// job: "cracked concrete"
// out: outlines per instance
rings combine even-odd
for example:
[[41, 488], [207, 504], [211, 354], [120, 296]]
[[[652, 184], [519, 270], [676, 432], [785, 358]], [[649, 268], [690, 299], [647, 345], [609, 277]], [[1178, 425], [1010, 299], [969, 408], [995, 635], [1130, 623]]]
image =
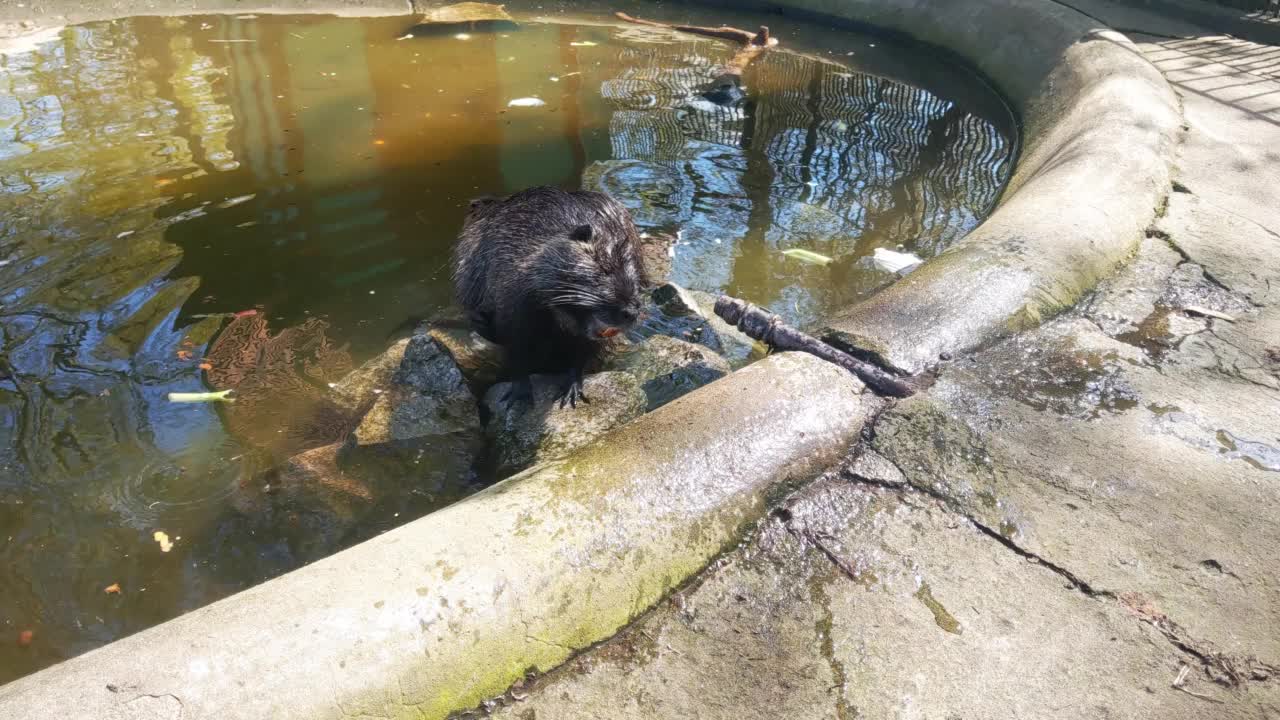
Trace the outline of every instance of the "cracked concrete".
[[1280, 497], [1280, 199], [1280, 51], [1107, 2], [1063, 2], [1132, 30], [1142, 52], [1170, 79], [1184, 107], [1177, 175], [1167, 206], [1132, 261], [1075, 309], [1041, 327], [949, 364], [929, 393], [888, 407], [845, 467], [790, 498], [758, 534], [687, 589], [613, 640], [490, 705], [502, 718], [890, 718], [941, 717], [1280, 718]]

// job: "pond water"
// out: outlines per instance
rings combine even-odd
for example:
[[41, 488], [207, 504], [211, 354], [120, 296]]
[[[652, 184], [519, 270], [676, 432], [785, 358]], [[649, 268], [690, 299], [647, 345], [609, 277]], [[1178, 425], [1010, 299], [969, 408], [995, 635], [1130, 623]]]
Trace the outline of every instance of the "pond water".
[[[0, 55], [0, 589], [0, 683], [193, 609], [440, 507], [478, 489], [470, 476], [424, 486], [408, 477], [381, 491], [353, 522], [346, 510], [364, 488], [318, 488], [320, 514], [245, 491], [246, 479], [303, 450], [328, 444], [344, 429], [321, 412], [326, 386], [384, 348], [397, 333], [450, 304], [446, 260], [469, 198], [544, 184], [607, 190], [631, 207], [645, 230], [680, 232], [669, 277], [693, 289], [730, 292], [805, 324], [893, 279], [864, 259], [880, 247], [931, 257], [976, 225], [995, 201], [1012, 163], [1015, 130], [1005, 107], [975, 76], [917, 47], [772, 19], [786, 49], [766, 54], [747, 74], [748, 99], [732, 109], [700, 101], [695, 92], [733, 52], [726, 42], [600, 24], [527, 21], [517, 30], [404, 38], [405, 18], [230, 17], [132, 18], [69, 28], [34, 48]], [[245, 391], [235, 405], [171, 404], [167, 393], [229, 388]], [[700, 25], [752, 20], [667, 8], [661, 11]], [[802, 263], [781, 253], [795, 247], [834, 258], [826, 267]]]

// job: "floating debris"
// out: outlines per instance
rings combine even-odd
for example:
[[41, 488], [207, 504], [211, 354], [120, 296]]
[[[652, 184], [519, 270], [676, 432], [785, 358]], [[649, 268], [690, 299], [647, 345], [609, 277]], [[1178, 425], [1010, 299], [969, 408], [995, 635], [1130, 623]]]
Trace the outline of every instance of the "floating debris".
[[1207, 308], [1196, 306], [1185, 306], [1182, 311], [1188, 314], [1218, 319], [1234, 323], [1235, 319], [1233, 316]]
[[871, 261], [876, 268], [886, 272], [904, 274], [924, 261], [914, 254], [898, 252], [882, 248], [876, 248], [872, 256]]
[[249, 194], [230, 198], [216, 205], [217, 208], [221, 209], [225, 209], [239, 205], [253, 199], [256, 194]]
[[234, 391], [230, 389], [224, 391], [193, 393], [169, 393], [167, 397], [170, 402], [179, 403], [199, 403], [222, 402], [234, 402], [234, 398], [228, 396]]
[[574, 42], [570, 42], [570, 46], [577, 47], [592, 47], [597, 46], [597, 43], [590, 41], [578, 41]]
[[508, 107], [540, 107], [546, 105], [545, 101], [539, 98], [533, 97], [525, 97], [511, 100], [508, 104]]
[[155, 531], [153, 534], [153, 538], [160, 546], [161, 551], [167, 553], [173, 548], [173, 544], [170, 540], [169, 536], [163, 531]]
[[104, 593], [109, 594], [121, 594], [122, 592], [121, 586], [117, 583], [114, 583], [104, 588]]
[[827, 265], [833, 262], [832, 258], [808, 250], [797, 248], [793, 248], [782, 251], [782, 254], [793, 259], [812, 264], [821, 265]]

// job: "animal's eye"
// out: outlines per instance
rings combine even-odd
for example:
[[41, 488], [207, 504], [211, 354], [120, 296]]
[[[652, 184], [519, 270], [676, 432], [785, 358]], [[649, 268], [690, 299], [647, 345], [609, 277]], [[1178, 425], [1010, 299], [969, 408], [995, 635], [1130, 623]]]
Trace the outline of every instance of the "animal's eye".
[[593, 228], [589, 225], [580, 225], [573, 230], [570, 234], [571, 239], [580, 242], [590, 242], [593, 236]]

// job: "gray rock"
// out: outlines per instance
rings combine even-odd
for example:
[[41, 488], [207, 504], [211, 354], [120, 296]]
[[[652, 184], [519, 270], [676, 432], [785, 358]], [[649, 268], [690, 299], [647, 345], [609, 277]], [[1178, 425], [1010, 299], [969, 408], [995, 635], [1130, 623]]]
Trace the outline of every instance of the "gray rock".
[[459, 475], [467, 473], [480, 447], [480, 425], [477, 405], [460, 370], [441, 344], [428, 335], [417, 335], [406, 341], [401, 362], [392, 377], [388, 388], [378, 393], [372, 407], [348, 439], [339, 456], [340, 467], [361, 477], [384, 477], [390, 473], [410, 473], [441, 486], [454, 482]]
[[353, 413], [368, 407], [378, 394], [388, 389], [391, 385], [392, 380], [403, 359], [410, 340], [406, 338], [395, 343], [381, 354], [365, 363], [330, 388], [329, 398], [333, 403], [346, 412]]
[[488, 341], [472, 330], [456, 327], [432, 326], [429, 331], [430, 336], [445, 349], [462, 373], [475, 396], [483, 396], [484, 392], [498, 380], [506, 356], [502, 347]]
[[664, 315], [674, 318], [694, 315], [701, 316], [702, 312], [697, 300], [684, 288], [674, 283], [666, 283], [654, 289], [651, 295], [653, 302]]
[[704, 292], [688, 290], [674, 283], [666, 283], [652, 290], [648, 316], [635, 334], [639, 338], [663, 335], [706, 346], [726, 358], [733, 369], [739, 368], [764, 356], [766, 352], [764, 346], [725, 322], [713, 313], [715, 296]]
[[560, 409], [556, 400], [562, 380], [554, 376], [535, 376], [533, 383], [534, 404], [503, 400], [512, 383], [500, 383], [491, 388], [485, 398], [485, 404], [491, 416], [486, 431], [490, 441], [491, 454], [499, 477], [505, 477], [537, 463], [560, 457], [590, 442], [601, 435], [643, 414], [648, 404], [648, 399], [638, 380], [625, 372], [604, 372], [587, 376], [584, 382], [584, 391], [590, 402]]
[[610, 358], [609, 369], [627, 372], [636, 378], [648, 399], [647, 409], [652, 410], [728, 374], [731, 370], [727, 361], [706, 346], [692, 343], [657, 334], [640, 343], [621, 349]]

